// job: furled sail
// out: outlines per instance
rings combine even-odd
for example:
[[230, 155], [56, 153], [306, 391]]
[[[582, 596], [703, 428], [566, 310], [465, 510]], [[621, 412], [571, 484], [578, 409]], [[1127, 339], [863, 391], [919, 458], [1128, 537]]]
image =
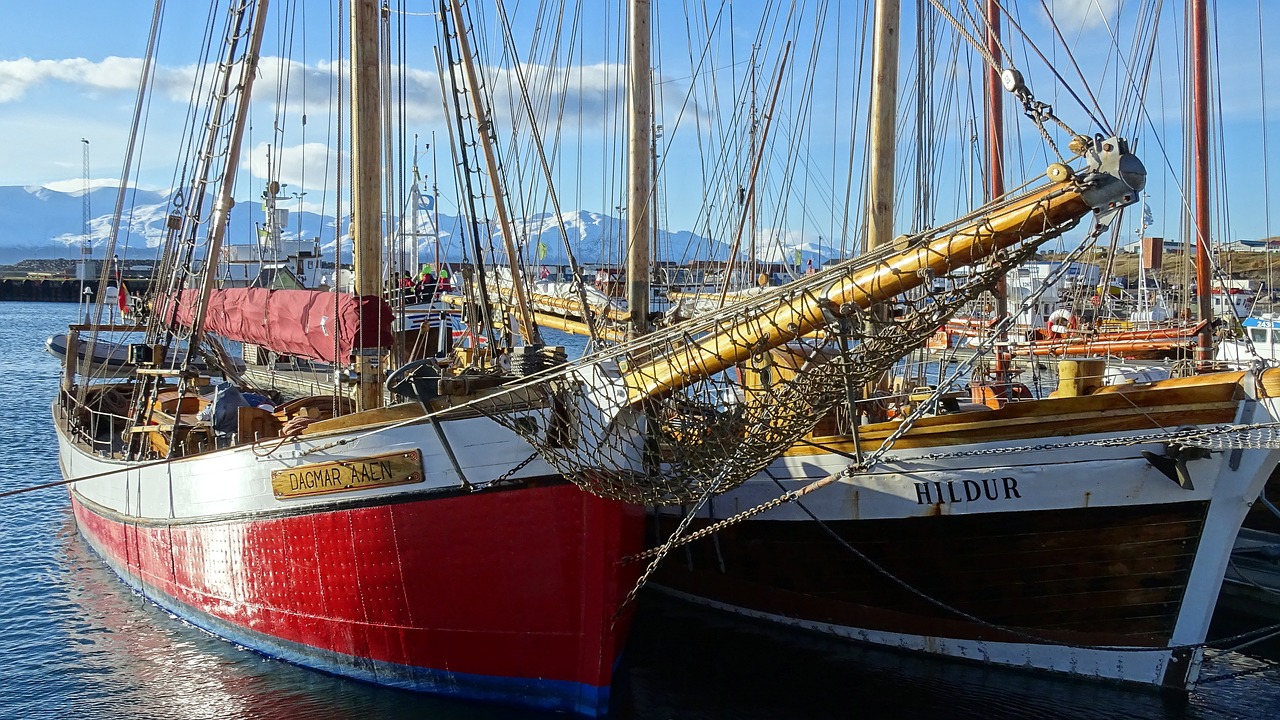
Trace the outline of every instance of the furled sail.
[[[391, 347], [393, 310], [382, 298], [374, 296], [356, 296], [311, 290], [273, 290], [262, 288], [233, 288], [213, 291], [204, 314], [204, 330], [237, 341], [256, 344], [282, 354], [329, 362], [346, 362], [357, 348], [384, 348]], [[196, 290], [184, 290], [177, 299], [176, 307], [168, 309], [162, 317], [173, 317], [175, 324], [185, 327], [192, 326], [198, 294]]]

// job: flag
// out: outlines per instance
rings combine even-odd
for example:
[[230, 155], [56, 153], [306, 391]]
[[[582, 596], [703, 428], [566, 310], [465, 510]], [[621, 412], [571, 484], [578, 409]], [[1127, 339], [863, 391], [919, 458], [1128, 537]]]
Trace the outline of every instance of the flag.
[[796, 248], [794, 252], [794, 265], [798, 268], [802, 264], [803, 256], [802, 249]]
[[124, 314], [127, 304], [127, 295], [121, 274], [119, 257], [117, 255], [113, 257], [113, 271], [118, 290], [117, 295], [117, 302], [120, 310]]
[[419, 209], [425, 212], [430, 212], [434, 210], [435, 200], [434, 195], [420, 195], [418, 205]]
[[544, 260], [547, 256], [548, 252], [547, 246], [542, 241], [538, 241], [537, 258], [540, 261]]
[[128, 291], [122, 280], [119, 284], [118, 301], [119, 308], [122, 314], [127, 312], [128, 306]]
[[1143, 214], [1143, 227], [1149, 227], [1154, 224], [1154, 220], [1152, 212], [1149, 206], [1144, 201]]

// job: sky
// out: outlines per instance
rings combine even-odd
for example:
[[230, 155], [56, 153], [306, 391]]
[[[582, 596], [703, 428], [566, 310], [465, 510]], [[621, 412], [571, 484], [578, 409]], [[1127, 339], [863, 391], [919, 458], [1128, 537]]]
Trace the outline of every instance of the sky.
[[[761, 152], [756, 221], [760, 234], [783, 242], [836, 245], [856, 234], [864, 155], [866, 61], [863, 2], [656, 0], [655, 105], [664, 133], [656, 149], [662, 169], [659, 225], [729, 237], [735, 233], [755, 151], [746, 130], [753, 76], [760, 134], [774, 76], [781, 77], [774, 121]], [[88, 139], [92, 183], [115, 184], [121, 171], [153, 2], [63, 0], [40, 3], [6, 3], [6, 34], [0, 52], [0, 185], [42, 185], [67, 191], [82, 187], [82, 139]], [[620, 107], [622, 98], [620, 2], [568, 3], [562, 38], [532, 14], [535, 2], [506, 0], [525, 76], [514, 74], [492, 3], [474, 3], [477, 52], [491, 84], [494, 120], [518, 213], [551, 209], [517, 88], [522, 79], [533, 90], [557, 88], [535, 108], [562, 210], [581, 209], [620, 215], [624, 209]], [[1155, 224], [1147, 233], [1179, 236], [1186, 173], [1182, 151], [1183, 21], [1178, 3], [1130, 0], [1044, 0], [1105, 113], [1115, 122], [1120, 101], [1145, 80], [1147, 101], [1140, 112], [1124, 112], [1123, 132], [1133, 135], [1151, 176], [1149, 191]], [[241, 199], [257, 197], [266, 181], [268, 145], [283, 194], [314, 212], [334, 213], [338, 125], [334, 115], [335, 30], [312, 21], [335, 13], [336, 0], [276, 1], [268, 32], [236, 194]], [[1257, 0], [1212, 1], [1218, 121], [1214, 143], [1215, 235], [1236, 240], [1280, 234], [1280, 212], [1271, 213], [1280, 177], [1268, 169], [1279, 138], [1280, 56], [1258, 32], [1280, 39], [1280, 8]], [[911, 174], [920, 147], [931, 148], [926, 172], [935, 204], [928, 222], [941, 222], [981, 201], [984, 183], [972, 162], [976, 99], [970, 82], [983, 70], [978, 58], [939, 20], [930, 73], [938, 125], [922, 146], [914, 142], [914, 119], [901, 121], [898, 221], [906, 231], [923, 222], [910, 217], [920, 195]], [[403, 0], [394, 4], [403, 38], [393, 51], [406, 68], [398, 77], [406, 95], [396, 119], [405, 129], [396, 176], [404, 178], [415, 146], [429, 183], [439, 183], [441, 210], [456, 211], [458, 202], [447, 152], [450, 119], [442, 108], [436, 68], [434, 2]], [[173, 187], [207, 10], [191, 0], [168, 2], [153, 93], [148, 106], [144, 150], [135, 166], [135, 183], [152, 190]], [[1074, 130], [1099, 131], [1007, 25], [1010, 51], [1039, 99], [1049, 101]], [[1055, 157], [1008, 96], [1005, 115], [1011, 127], [1010, 186], [1036, 175]], [[1015, 19], [1080, 93], [1070, 61], [1038, 1], [1013, 3]], [[903, 58], [899, 73], [904, 105], [917, 95], [914, 1], [903, 2]], [[1148, 71], [1139, 70], [1131, 37], [1157, 28]], [[1164, 9], [1158, 25], [1142, 14], [1158, 4]], [[778, 71], [785, 41], [792, 40], [788, 64]]]

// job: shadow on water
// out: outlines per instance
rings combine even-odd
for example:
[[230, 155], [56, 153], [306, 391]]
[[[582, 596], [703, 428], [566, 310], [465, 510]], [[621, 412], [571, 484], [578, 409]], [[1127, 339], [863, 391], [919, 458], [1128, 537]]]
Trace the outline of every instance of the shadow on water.
[[[619, 718], [831, 718], [1160, 718], [1197, 720], [1203, 718], [1280, 717], [1280, 686], [1274, 676], [1246, 676], [1202, 689], [1188, 697], [1114, 685], [1072, 680], [1016, 670], [924, 657], [777, 627], [767, 623], [726, 615], [654, 593], [644, 596], [615, 698]], [[1259, 666], [1256, 659], [1233, 653], [1206, 665], [1206, 676]]]

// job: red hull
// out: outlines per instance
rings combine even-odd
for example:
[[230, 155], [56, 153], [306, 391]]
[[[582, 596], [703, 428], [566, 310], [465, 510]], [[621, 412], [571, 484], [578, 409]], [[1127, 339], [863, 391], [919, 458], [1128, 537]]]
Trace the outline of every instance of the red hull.
[[199, 626], [266, 653], [302, 664], [378, 683], [593, 714], [605, 711], [612, 669], [628, 629], [629, 616], [613, 624], [613, 616], [639, 570], [619, 560], [642, 549], [643, 519], [641, 509], [595, 498], [566, 484], [253, 519], [137, 524], [71, 496], [81, 533], [124, 579]]

